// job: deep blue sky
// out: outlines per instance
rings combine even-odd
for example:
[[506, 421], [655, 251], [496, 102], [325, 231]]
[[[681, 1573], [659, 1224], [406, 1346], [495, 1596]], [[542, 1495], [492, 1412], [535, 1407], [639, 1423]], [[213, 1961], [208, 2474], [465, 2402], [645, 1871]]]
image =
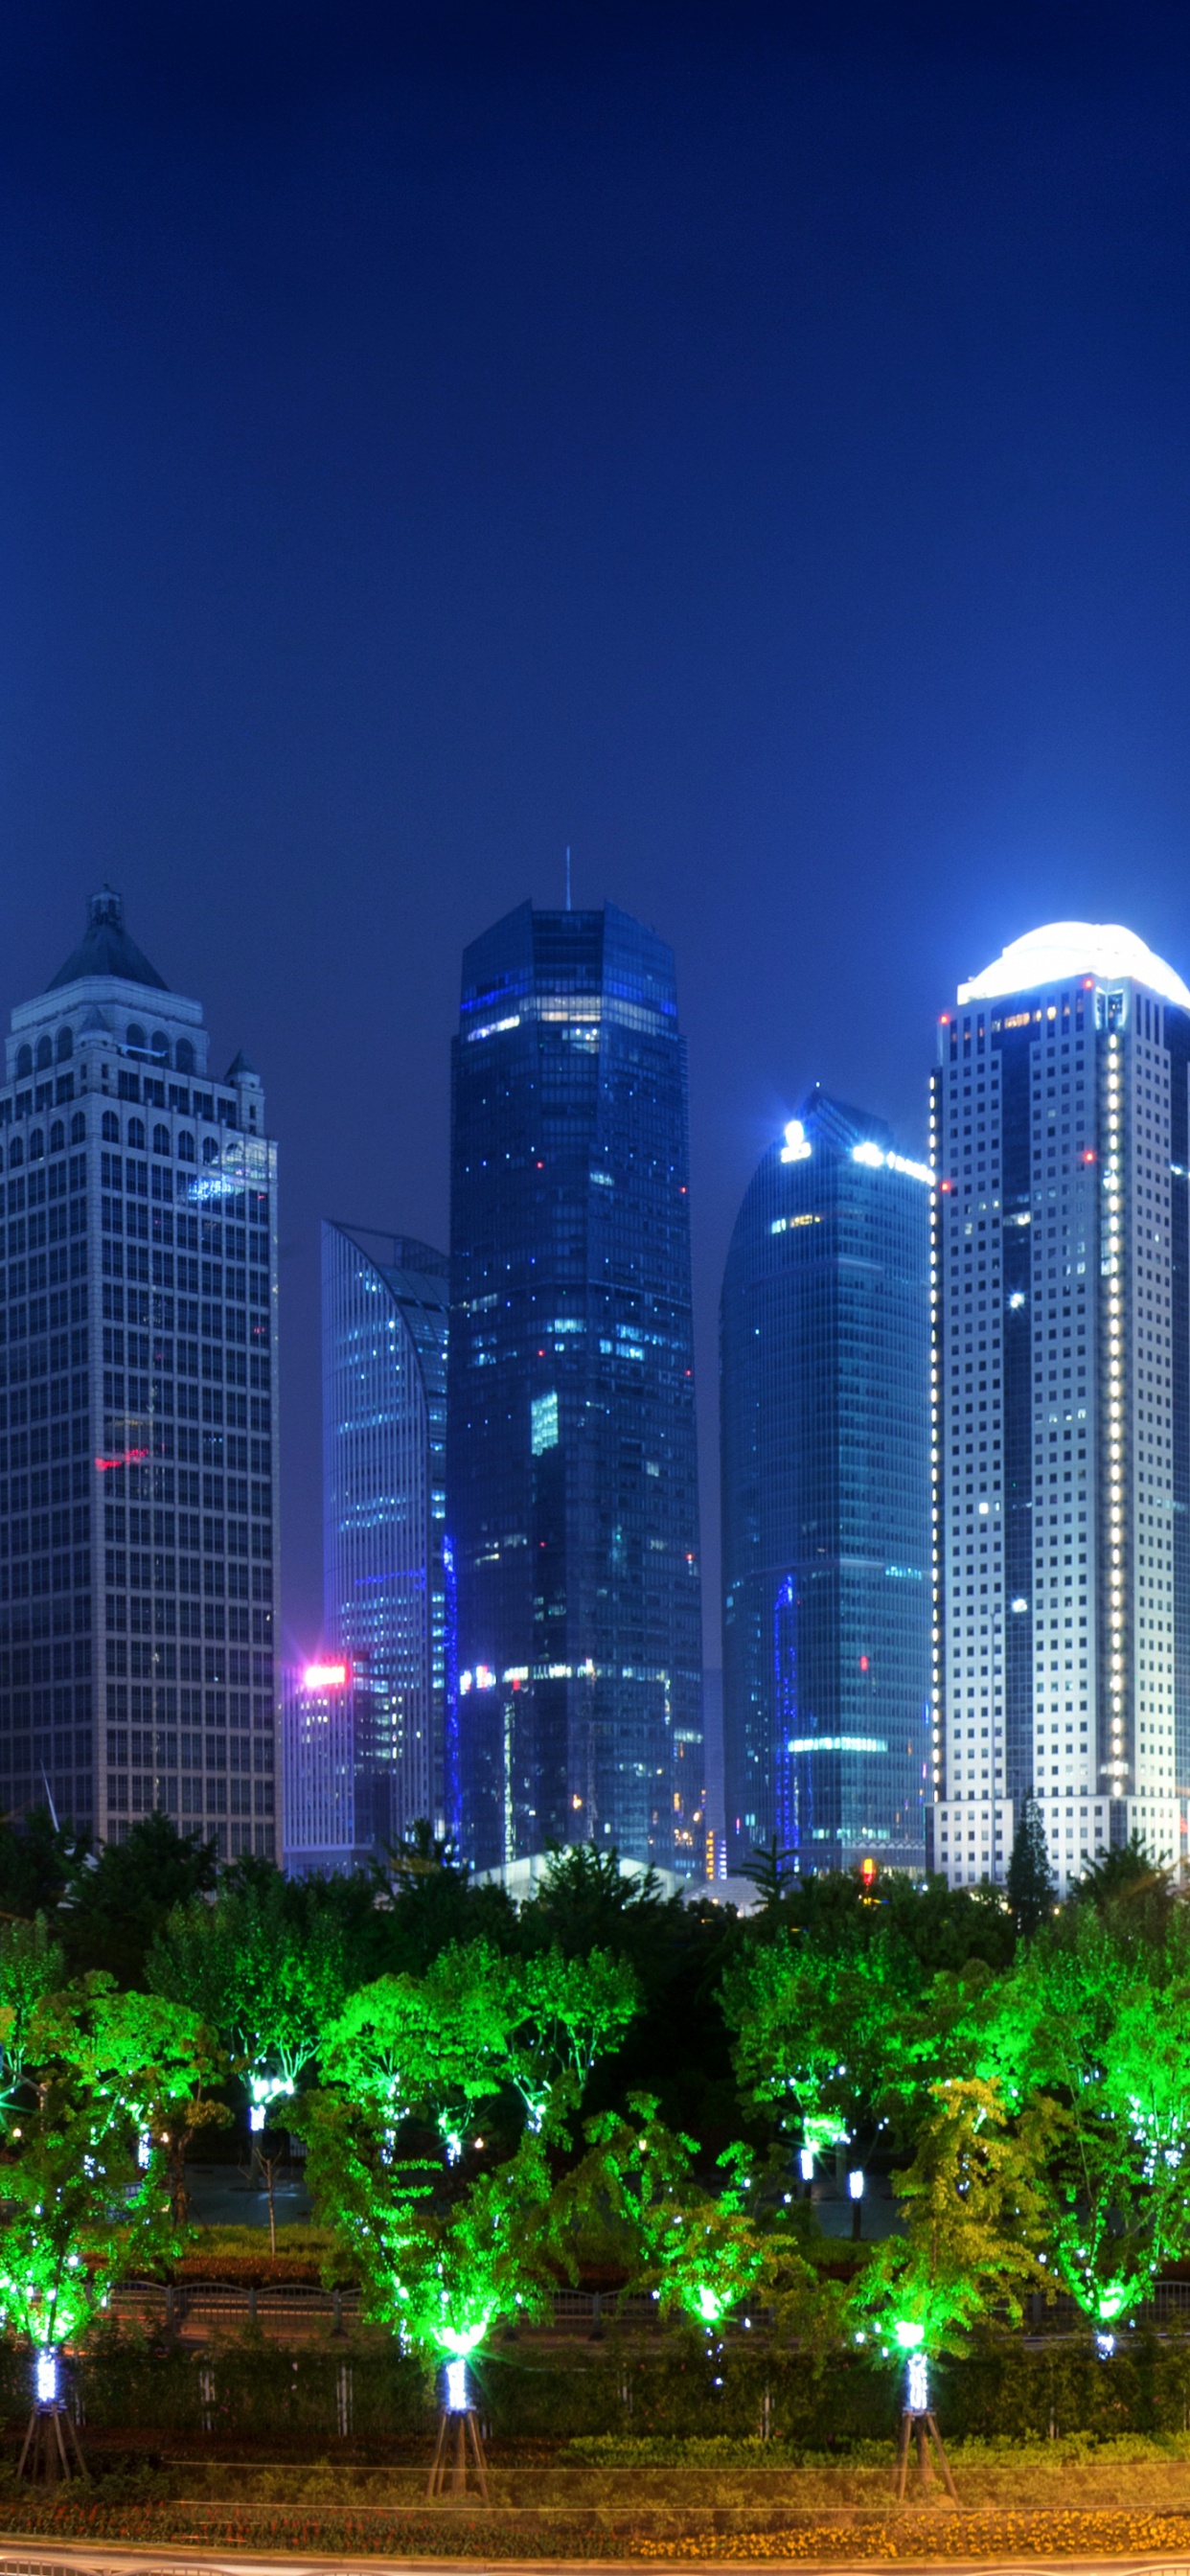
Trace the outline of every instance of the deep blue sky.
[[674, 941], [689, 1045], [707, 1541], [713, 1541], [715, 1305], [728, 1230], [755, 1159], [816, 1076], [892, 1119], [917, 1146], [934, 1016], [964, 975], [1037, 920], [1069, 913], [1125, 921], [1190, 968], [1188, 644], [1190, 21], [1184, 7], [793, 5], [322, 6], [9, 3], [0, 22], [0, 841], [6, 869], [4, 1003], [39, 989], [76, 939], [87, 890], [110, 874], [138, 938], [172, 983], [205, 999], [222, 1059], [243, 1043], [264, 1074], [283, 1159], [286, 1615], [310, 1639], [319, 1607], [317, 1229], [322, 1213], [445, 1238], [447, 1058], [462, 942], [524, 896], [561, 900], [563, 844], [574, 844], [576, 900], [616, 899]]

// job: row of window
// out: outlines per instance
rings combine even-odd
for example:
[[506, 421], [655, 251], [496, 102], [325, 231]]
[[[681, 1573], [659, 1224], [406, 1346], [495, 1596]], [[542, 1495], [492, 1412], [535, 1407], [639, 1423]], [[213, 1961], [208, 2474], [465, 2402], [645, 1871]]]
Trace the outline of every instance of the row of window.
[[252, 1737], [210, 1732], [204, 1734], [149, 1727], [143, 1729], [108, 1726], [106, 1737], [107, 1761], [111, 1766], [141, 1768], [250, 1772], [266, 1776], [274, 1772], [275, 1750], [272, 1730]]
[[[17, 1050], [14, 1079], [22, 1080], [57, 1063], [69, 1062], [74, 1056], [74, 1032], [67, 1022], [57, 1029], [56, 1041], [45, 1031], [35, 1042], [23, 1042]], [[167, 1066], [171, 1059], [169, 1039], [164, 1031], [155, 1030], [150, 1038], [138, 1023], [133, 1022], [126, 1028], [124, 1044], [132, 1053], [150, 1058], [156, 1065]], [[180, 1073], [192, 1075], [196, 1068], [194, 1044], [188, 1038], [178, 1039], [173, 1052], [173, 1064]]]

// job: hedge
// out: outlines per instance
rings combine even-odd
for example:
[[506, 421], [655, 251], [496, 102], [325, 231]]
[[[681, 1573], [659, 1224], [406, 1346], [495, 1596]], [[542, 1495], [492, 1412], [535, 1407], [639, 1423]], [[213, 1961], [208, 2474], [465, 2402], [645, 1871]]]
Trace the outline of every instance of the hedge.
[[[613, 2336], [587, 2349], [514, 2342], [495, 2345], [475, 2368], [479, 2407], [495, 2441], [564, 2440], [596, 2437], [748, 2440], [762, 2435], [811, 2453], [845, 2452], [857, 2443], [891, 2438], [901, 2395], [897, 2373], [859, 2350], [807, 2355], [741, 2340], [703, 2346], [692, 2336], [641, 2345]], [[153, 2345], [141, 2335], [102, 2328], [70, 2367], [81, 2419], [97, 2429], [244, 2439], [277, 2449], [350, 2435], [358, 2442], [428, 2435], [435, 2411], [432, 2376], [418, 2359], [377, 2341], [286, 2347], [252, 2331], [199, 2347]], [[1190, 2427], [1190, 2342], [1136, 2331], [1104, 2362], [1088, 2342], [989, 2340], [933, 2367], [932, 2394], [942, 2428], [953, 2438], [1177, 2433]], [[29, 2406], [29, 2359], [10, 2344], [0, 2343], [0, 2416], [11, 2428]]]

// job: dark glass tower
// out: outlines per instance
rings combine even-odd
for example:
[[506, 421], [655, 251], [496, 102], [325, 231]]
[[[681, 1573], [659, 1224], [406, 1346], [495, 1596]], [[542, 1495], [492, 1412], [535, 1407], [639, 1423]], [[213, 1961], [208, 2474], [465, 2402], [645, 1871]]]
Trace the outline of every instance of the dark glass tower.
[[733, 1233], [722, 1294], [721, 1335], [725, 1755], [730, 1868], [776, 1834], [803, 1871], [849, 1867], [868, 1854], [885, 1866], [922, 1867], [929, 1766], [930, 1615], [929, 1258], [930, 1171], [894, 1152], [887, 1128], [816, 1090], [756, 1171]]
[[701, 1645], [688, 1197], [685, 1054], [677, 1023], [672, 952], [651, 932], [618, 910], [541, 912], [525, 904], [467, 949], [453, 1070], [452, 1289], [448, 1417], [448, 1534], [457, 1586], [458, 1680], [451, 1748], [462, 1839], [472, 1861], [488, 1866], [585, 1838], [691, 1875], [702, 1863]]
[[443, 1721], [447, 1648], [443, 1555], [448, 1267], [445, 1255], [407, 1238], [324, 1223], [322, 1235], [324, 1460], [324, 1641], [369, 1683], [372, 1716], [367, 1740], [378, 1776], [370, 1807], [377, 1839], [405, 1835], [423, 1817], [442, 1829]]

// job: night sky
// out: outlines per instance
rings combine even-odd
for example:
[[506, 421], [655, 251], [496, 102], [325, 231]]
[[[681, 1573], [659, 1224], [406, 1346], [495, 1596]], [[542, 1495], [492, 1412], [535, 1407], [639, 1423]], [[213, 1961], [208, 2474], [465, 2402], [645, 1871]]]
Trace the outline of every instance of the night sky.
[[593, 5], [372, 8], [9, 0], [0, 22], [0, 836], [6, 888], [2, 1006], [40, 989], [78, 939], [87, 893], [106, 876], [125, 892], [130, 929], [172, 985], [206, 1002], [219, 1070], [241, 1044], [262, 1072], [283, 1158], [283, 1539], [287, 1643], [314, 1641], [320, 1609], [317, 1245], [322, 1214], [446, 1240], [448, 1061], [462, 943], [524, 897], [559, 903], [569, 841], [577, 902], [618, 901], [674, 943], [689, 1052], [710, 1659], [715, 1660], [715, 1313], [728, 1231], [754, 1162], [815, 1077], [891, 1120], [920, 1151], [935, 1013], [1010, 937], [1059, 915], [1123, 920], [1189, 970], [1190, 17], [1183, 6], [862, 7]]

